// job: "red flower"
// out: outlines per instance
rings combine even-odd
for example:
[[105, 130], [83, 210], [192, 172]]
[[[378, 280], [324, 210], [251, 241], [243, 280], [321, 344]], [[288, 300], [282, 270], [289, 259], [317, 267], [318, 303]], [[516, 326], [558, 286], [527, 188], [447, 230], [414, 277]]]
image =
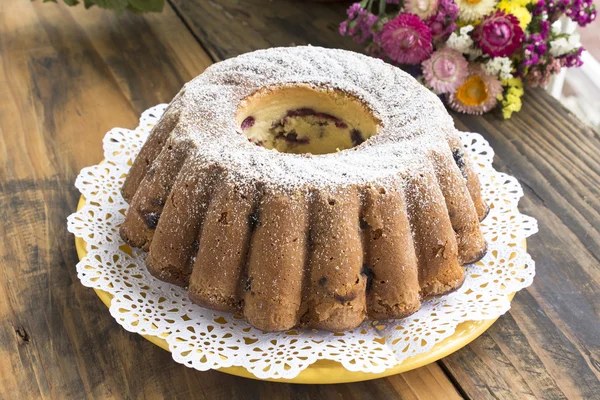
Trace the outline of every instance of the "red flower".
[[498, 10], [496, 12], [485, 17], [481, 23], [476, 28], [474, 32], [474, 39], [484, 53], [492, 57], [504, 57], [512, 55], [520, 46], [522, 42], [524, 34], [522, 29], [519, 24], [519, 20], [512, 14], [506, 14], [504, 11]]

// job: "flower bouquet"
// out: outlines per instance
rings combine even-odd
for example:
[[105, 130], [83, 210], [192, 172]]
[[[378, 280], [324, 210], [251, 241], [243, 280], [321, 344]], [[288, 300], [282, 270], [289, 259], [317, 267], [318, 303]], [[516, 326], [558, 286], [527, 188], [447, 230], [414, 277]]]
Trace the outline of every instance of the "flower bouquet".
[[405, 69], [443, 99], [451, 109], [468, 114], [483, 114], [501, 104], [504, 119], [521, 110], [521, 98], [524, 93], [524, 83], [532, 87], [548, 85], [551, 77], [565, 67], [582, 66], [581, 55], [584, 49], [580, 44], [578, 34], [560, 33], [557, 21], [565, 16], [583, 27], [595, 19], [597, 10], [590, 0], [364, 0], [350, 6], [347, 11], [348, 19], [342, 22], [339, 28], [340, 34], [353, 37], [356, 42], [365, 44], [368, 53]]

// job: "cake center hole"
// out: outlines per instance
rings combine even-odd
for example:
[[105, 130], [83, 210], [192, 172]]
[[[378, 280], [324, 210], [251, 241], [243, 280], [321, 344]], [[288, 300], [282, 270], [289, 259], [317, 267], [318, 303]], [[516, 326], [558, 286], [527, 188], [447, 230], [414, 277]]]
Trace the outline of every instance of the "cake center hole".
[[303, 154], [308, 153], [315, 155], [333, 153], [358, 146], [378, 133], [379, 122], [362, 102], [349, 94], [336, 90], [319, 90], [304, 86], [260, 90], [244, 100], [238, 112], [237, 118], [241, 133], [253, 144], [285, 153]]

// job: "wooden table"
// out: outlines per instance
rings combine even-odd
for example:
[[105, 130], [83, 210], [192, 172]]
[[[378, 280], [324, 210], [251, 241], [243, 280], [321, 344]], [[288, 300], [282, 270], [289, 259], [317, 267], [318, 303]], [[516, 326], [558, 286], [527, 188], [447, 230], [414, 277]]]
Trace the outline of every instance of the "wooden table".
[[524, 110], [507, 122], [492, 114], [484, 117], [455, 116], [457, 127], [482, 133], [496, 150], [495, 167], [517, 177], [527, 193], [520, 204], [522, 211], [538, 219], [541, 231], [529, 241], [529, 250], [537, 263], [538, 276], [531, 287], [516, 294], [511, 311], [472, 344], [437, 363], [400, 375], [364, 383], [324, 386], [306, 386], [253, 381], [215, 372], [199, 372], [174, 363], [168, 353], [118, 326], [93, 291], [82, 286], [76, 277], [73, 236], [66, 231], [66, 217], [75, 209], [79, 194], [72, 184], [81, 168], [102, 159], [101, 138], [112, 126], [134, 127], [143, 109], [170, 100], [185, 82], [203, 71], [212, 62], [256, 49], [277, 45], [307, 44], [355, 49], [351, 42], [337, 35], [337, 25], [344, 16], [343, 5], [258, 0], [244, 1], [171, 0], [162, 14], [119, 16], [103, 10], [15, 0], [0, 2], [0, 293], [0, 398], [193, 398], [214, 399], [255, 398], [312, 398], [329, 397], [349, 399], [418, 398], [484, 398], [519, 399], [600, 398], [600, 138], [543, 91], [534, 90], [526, 97]]

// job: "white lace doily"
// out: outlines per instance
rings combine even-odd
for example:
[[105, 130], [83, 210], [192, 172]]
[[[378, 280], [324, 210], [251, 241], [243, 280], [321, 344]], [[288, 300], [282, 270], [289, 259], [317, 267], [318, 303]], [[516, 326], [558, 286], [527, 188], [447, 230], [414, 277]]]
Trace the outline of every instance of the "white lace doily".
[[201, 370], [240, 365], [259, 378], [293, 378], [318, 359], [328, 359], [340, 362], [347, 370], [379, 373], [400, 363], [408, 357], [426, 352], [445, 338], [453, 334], [458, 324], [464, 321], [493, 319], [505, 313], [510, 307], [508, 295], [532, 284], [535, 270], [535, 263], [521, 245], [524, 239], [537, 231], [537, 220], [518, 213], [517, 204], [523, 193], [517, 179], [492, 169], [493, 150], [480, 134], [462, 133], [465, 151], [469, 153], [483, 186], [484, 196], [491, 206], [491, 212], [482, 224], [489, 247], [487, 255], [478, 263], [466, 267], [467, 277], [465, 283], [459, 290], [440, 298], [424, 301], [421, 310], [405, 319], [383, 323], [367, 322], [356, 329], [337, 334], [313, 330], [273, 333], [263, 333], [229, 314], [205, 309], [190, 302], [183, 288], [161, 282], [150, 275], [145, 268], [145, 253], [135, 250], [130, 255], [119, 248], [124, 245], [118, 231], [128, 206], [120, 194], [120, 189], [133, 160], [166, 107], [164, 103], [142, 113], [139, 126], [134, 130], [116, 128], [108, 132], [103, 139], [105, 162], [82, 170], [75, 184], [87, 201], [86, 205], [68, 218], [68, 230], [87, 242], [87, 256], [77, 264], [78, 277], [85, 286], [104, 290], [114, 296], [110, 308], [111, 315], [128, 331], [165, 338], [176, 362]]

